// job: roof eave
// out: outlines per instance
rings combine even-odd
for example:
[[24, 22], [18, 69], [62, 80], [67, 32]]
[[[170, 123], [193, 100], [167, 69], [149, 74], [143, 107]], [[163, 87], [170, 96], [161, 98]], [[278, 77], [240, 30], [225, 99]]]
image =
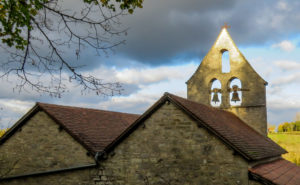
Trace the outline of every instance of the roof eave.
[[249, 179], [259, 182], [260, 182], [266, 185], [277, 185], [272, 182], [262, 177], [261, 176], [251, 172], [252, 171], [248, 171], [248, 173]]

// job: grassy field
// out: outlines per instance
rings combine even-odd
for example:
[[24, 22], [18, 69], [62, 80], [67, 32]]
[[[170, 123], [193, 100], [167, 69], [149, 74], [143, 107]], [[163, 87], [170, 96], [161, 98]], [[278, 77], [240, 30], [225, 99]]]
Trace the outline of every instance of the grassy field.
[[270, 138], [282, 147], [290, 153], [288, 153], [283, 155], [283, 156], [285, 159], [297, 164], [298, 165], [300, 166], [300, 132], [294, 132], [296, 133], [290, 132], [292, 133], [280, 133], [268, 134], [269, 138]]

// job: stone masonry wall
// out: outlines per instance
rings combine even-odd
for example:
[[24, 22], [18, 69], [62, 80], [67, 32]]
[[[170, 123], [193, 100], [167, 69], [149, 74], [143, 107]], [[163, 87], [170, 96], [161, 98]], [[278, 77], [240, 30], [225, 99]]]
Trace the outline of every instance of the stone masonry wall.
[[114, 151], [109, 154], [107, 159], [101, 162], [99, 169], [98, 176], [95, 180], [95, 184], [100, 185], [162, 185], [166, 184], [173, 185], [192, 185], [196, 184], [207, 185], [215, 184], [220, 185], [232, 185], [239, 184], [246, 185], [250, 184], [255, 185], [260, 184], [248, 180], [248, 164], [244, 159], [237, 155], [222, 142], [203, 128], [199, 128], [195, 122], [188, 116], [172, 104], [165, 104], [159, 109], [136, 130], [116, 147]]
[[94, 185], [94, 181], [93, 180], [95, 176], [96, 172], [96, 168], [91, 168], [87, 169], [84, 169], [72, 171], [55, 173], [54, 174], [42, 175], [38, 176], [21, 178], [17, 179], [11, 180], [0, 181], [0, 185]]
[[[114, 151], [110, 152], [105, 160], [100, 161], [100, 165], [96, 168], [91, 168], [31, 177], [21, 178], [13, 180], [0, 181], [0, 185], [47, 185], [51, 184], [68, 185], [174, 185], [209, 185], [213, 184], [220, 185], [232, 185], [236, 184], [247, 185], [259, 185], [260, 183], [248, 180], [248, 164], [244, 159], [237, 155], [217, 138], [208, 132], [203, 128], [199, 128], [193, 120], [172, 104], [165, 104], [159, 109], [136, 130], [128, 137], [116, 147]], [[20, 173], [53, 169], [70, 166], [92, 163], [93, 161], [90, 157], [86, 156], [86, 150], [63, 131], [60, 131], [56, 124], [44, 113], [40, 112], [35, 116], [17, 133], [4, 144], [0, 146], [0, 153], [6, 152], [11, 154], [18, 159], [22, 157], [24, 161], [20, 160], [17, 163], [10, 174], [20, 174]], [[2, 162], [0, 168], [5, 168], [8, 157]], [[31, 146], [34, 142], [37, 147]]]
[[52, 170], [56, 170], [64, 168], [68, 168], [91, 164], [95, 164], [93, 157], [87, 155], [87, 150], [68, 134], [64, 130], [60, 129], [58, 124], [57, 124], [43, 112], [38, 112], [18, 131], [1, 145], [0, 146], [0, 175], [4, 177]]

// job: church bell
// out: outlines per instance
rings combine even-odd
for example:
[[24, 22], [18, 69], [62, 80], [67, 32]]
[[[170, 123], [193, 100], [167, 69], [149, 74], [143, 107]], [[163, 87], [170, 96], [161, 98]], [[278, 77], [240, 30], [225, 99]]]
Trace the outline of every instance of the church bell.
[[238, 102], [236, 101], [240, 101], [239, 95], [237, 91], [238, 90], [238, 86], [234, 85], [232, 88], [233, 88], [233, 92], [231, 101]]
[[216, 88], [214, 89], [213, 90], [213, 95], [212, 102], [217, 103], [215, 102], [219, 102], [218, 94], [218, 90]]
[[213, 94], [213, 99], [212, 100], [214, 103], [219, 102], [218, 94], [216, 93]]
[[235, 101], [240, 101], [240, 99], [238, 93], [239, 92], [233, 92], [231, 101], [237, 102]]

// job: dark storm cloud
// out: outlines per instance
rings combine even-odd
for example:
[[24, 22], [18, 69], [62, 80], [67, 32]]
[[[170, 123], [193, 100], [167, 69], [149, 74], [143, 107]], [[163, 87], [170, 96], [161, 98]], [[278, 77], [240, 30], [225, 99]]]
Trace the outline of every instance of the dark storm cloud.
[[118, 55], [140, 62], [154, 65], [173, 62], [176, 59], [185, 59], [197, 57], [203, 57], [212, 45], [216, 38], [222, 25], [226, 22], [232, 27], [228, 29], [238, 46], [264, 44], [270, 42], [276, 42], [280, 38], [284, 37], [291, 34], [295, 34], [300, 31], [300, 27], [298, 23], [300, 19], [299, 2], [291, 1], [281, 1], [269, 0], [265, 1], [257, 0], [245, 0], [241, 1], [233, 0], [228, 1], [214, 0], [209, 1], [189, 0], [166, 0], [162, 1], [156, 0], [153, 0], [144, 2], [144, 8], [135, 12], [134, 15], [125, 17], [123, 23], [131, 28], [128, 37], [126, 46], [121, 46], [117, 51]]
[[[117, 38], [111, 38], [118, 40], [126, 39], [126, 44], [118, 46], [113, 52], [109, 52], [108, 57], [103, 53], [99, 57], [92, 48], [84, 48], [77, 60], [75, 45], [65, 50], [64, 57], [75, 66], [83, 66], [83, 70], [90, 70], [100, 65], [110, 65], [121, 67], [135, 66], [139, 63], [150, 65], [157, 65], [183, 62], [195, 58], [202, 58], [207, 52], [214, 42], [219, 32], [222, 25], [226, 22], [232, 27], [228, 30], [238, 46], [255, 45], [276, 42], [281, 38], [296, 34], [300, 31], [300, 12], [298, 11], [300, 7], [300, 2], [296, 1], [262, 0], [195, 0], [145, 0], [143, 9], [137, 9], [134, 14], [120, 18], [124, 28], [129, 26], [128, 36], [121, 36]], [[73, 3], [68, 4], [71, 0], [65, 2], [71, 7]]]
[[[84, 70], [90, 70], [100, 65], [110, 65], [121, 67], [135, 66], [139, 63], [154, 65], [168, 64], [182, 62], [195, 58], [202, 58], [207, 52], [215, 40], [222, 26], [226, 21], [231, 27], [229, 31], [238, 46], [265, 44], [271, 42], [278, 42], [280, 38], [290, 35], [297, 34], [300, 30], [300, 12], [298, 11], [300, 7], [300, 2], [296, 1], [268, 0], [263, 1], [259, 0], [183, 0], [145, 0], [143, 9], [137, 9], [134, 14], [120, 18], [124, 28], [129, 26], [128, 36], [121, 36], [117, 38], [111, 38], [118, 40], [126, 39], [126, 44], [118, 46], [113, 52], [109, 52], [108, 57], [103, 53], [99, 57], [92, 48], [84, 48], [77, 60], [75, 44], [65, 49], [63, 56], [75, 66], [82, 66]], [[70, 9], [75, 6], [72, 0], [66, 0], [65, 2]]]

